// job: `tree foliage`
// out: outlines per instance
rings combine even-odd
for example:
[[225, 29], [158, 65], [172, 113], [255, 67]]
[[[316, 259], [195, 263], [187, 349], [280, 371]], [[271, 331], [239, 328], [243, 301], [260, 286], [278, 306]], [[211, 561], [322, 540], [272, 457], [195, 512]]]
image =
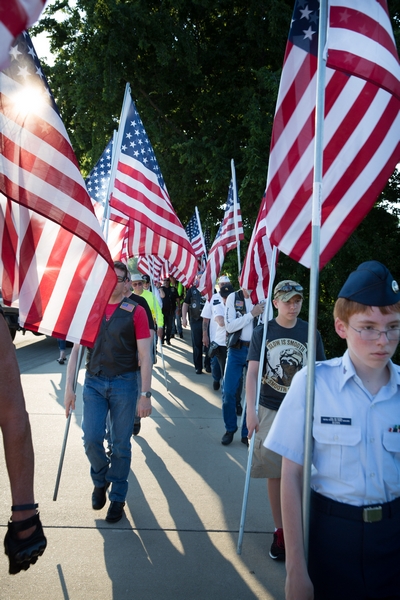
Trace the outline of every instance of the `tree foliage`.
[[[70, 6], [68, 0], [56, 0], [46, 11], [35, 31], [48, 31], [55, 60], [54, 66], [45, 70], [84, 174], [94, 165], [117, 126], [126, 82], [130, 83], [133, 97], [155, 151], [174, 206], [182, 222], [186, 222], [198, 205], [203, 227], [210, 227], [212, 240], [223, 214], [222, 206], [226, 201], [230, 176], [230, 160], [234, 158], [246, 238], [241, 247], [242, 261], [256, 219], [265, 186], [271, 130], [284, 53], [294, 0], [77, 0], [76, 5]], [[397, 207], [399, 200], [399, 178], [398, 173], [391, 178], [378, 203], [341, 250], [320, 273], [320, 306], [319, 325], [329, 357], [340, 353], [343, 347], [332, 328], [332, 311], [335, 298], [346, 277], [362, 260], [377, 259], [387, 264], [395, 276], [400, 279], [398, 254], [399, 238]], [[278, 278], [296, 278], [307, 288], [309, 271], [282, 254], [279, 259]], [[400, 0], [388, 0], [396, 41], [400, 44]], [[237, 252], [230, 252], [223, 268], [235, 279], [237, 275]], [[307, 305], [305, 301], [303, 312], [306, 319]], [[61, 13], [65, 20], [56, 20]]]

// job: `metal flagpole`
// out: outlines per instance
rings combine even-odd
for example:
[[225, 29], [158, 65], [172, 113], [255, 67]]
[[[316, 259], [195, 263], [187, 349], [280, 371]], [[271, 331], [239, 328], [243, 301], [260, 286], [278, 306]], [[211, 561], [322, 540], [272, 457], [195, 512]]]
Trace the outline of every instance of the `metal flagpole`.
[[113, 150], [113, 157], [110, 176], [108, 191], [108, 197], [114, 186], [117, 167], [118, 160], [116, 158], [122, 145], [125, 124], [127, 115], [132, 101], [131, 98], [131, 91], [130, 84], [126, 83], [124, 98], [122, 107], [121, 112], [118, 130], [116, 137], [116, 140], [114, 137]]
[[[118, 132], [116, 137], [114, 131], [113, 155], [110, 178], [108, 186], [105, 214], [107, 217], [107, 229], [105, 238], [107, 241], [108, 229], [108, 219], [109, 195], [114, 185], [117, 163], [115, 159], [117, 150], [121, 145], [123, 137], [124, 126], [131, 99], [129, 82], [126, 85]], [[71, 410], [67, 419], [59, 465], [53, 497], [54, 502], [57, 498], [59, 485], [69, 430], [71, 417]], [[74, 393], [76, 389], [78, 375], [83, 355], [83, 347], [80, 345], [76, 368], [74, 376], [73, 387]], [[102, 227], [104, 232], [105, 221], [103, 215], [103, 222]]]
[[199, 229], [203, 245], [205, 259], [207, 262], [207, 252], [205, 244], [205, 242], [202, 230], [199, 214], [197, 206], [195, 208], [195, 212]]
[[[110, 208], [109, 201], [111, 191], [110, 182], [110, 178], [109, 180], [107, 189], [106, 200], [103, 214], [102, 225], [102, 230], [104, 234], [105, 239], [106, 243], [108, 241], [109, 223]], [[115, 157], [117, 132], [114, 129], [113, 136], [112, 152], [111, 161], [111, 170]]]
[[[261, 386], [262, 372], [264, 363], [265, 351], [265, 346], [268, 326], [268, 322], [272, 317], [272, 291], [275, 277], [277, 248], [274, 246], [272, 251], [271, 266], [268, 288], [267, 305], [264, 312], [264, 324], [260, 355], [260, 359], [256, 391], [256, 413], [258, 414], [259, 399]], [[237, 549], [237, 554], [241, 554], [244, 531], [245, 518], [246, 516], [250, 477], [251, 466], [255, 440], [255, 433], [254, 431], [250, 441], [248, 456], [244, 490], [238, 540]]]
[[237, 196], [237, 188], [235, 168], [234, 161], [235, 160], [231, 159], [231, 164], [232, 180], [233, 190], [234, 212], [235, 233], [237, 245], [238, 269], [239, 275], [241, 272], [240, 245], [240, 241], [239, 238], [237, 218], [237, 207], [238, 203]]
[[[154, 267], [153, 256], [150, 256], [150, 283], [152, 290], [153, 298], [153, 302], [158, 303], [154, 290], [154, 280], [153, 276], [154, 272]], [[164, 356], [163, 351], [163, 346], [160, 342], [160, 347], [163, 371], [166, 390], [168, 392], [168, 383], [165, 366]], [[157, 323], [156, 346], [157, 350], [158, 336], [158, 321]], [[156, 320], [157, 322], [157, 312], [155, 308]], [[161, 311], [161, 306], [160, 309]]]
[[[61, 453], [60, 458], [57, 476], [55, 486], [53, 497], [53, 501], [57, 500], [59, 486], [63, 464], [68, 436], [71, 418], [72, 414], [71, 409], [67, 419], [65, 430]], [[73, 390], [75, 394], [76, 391], [77, 380], [82, 360], [84, 351], [84, 347], [80, 346], [78, 354], [74, 377], [73, 386]]]
[[310, 279], [309, 311], [308, 346], [308, 365], [306, 394], [304, 462], [303, 471], [303, 487], [302, 508], [304, 545], [306, 560], [308, 559], [309, 518], [310, 497], [311, 491], [310, 487], [312, 452], [312, 428], [314, 401], [316, 346], [317, 314], [319, 275], [321, 214], [323, 169], [323, 136], [325, 93], [326, 56], [324, 56], [327, 33], [327, 0], [321, 0], [320, 5], [317, 78], [316, 97], [315, 135], [313, 191], [312, 206], [312, 233]]

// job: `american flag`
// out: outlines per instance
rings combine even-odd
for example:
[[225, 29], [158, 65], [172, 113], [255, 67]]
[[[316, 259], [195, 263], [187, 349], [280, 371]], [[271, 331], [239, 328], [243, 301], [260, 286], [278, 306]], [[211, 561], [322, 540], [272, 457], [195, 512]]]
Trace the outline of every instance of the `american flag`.
[[122, 260], [126, 261], [126, 247], [128, 232], [127, 226], [128, 220], [122, 213], [113, 212], [108, 219], [105, 213], [111, 170], [113, 140], [111, 139], [108, 143], [101, 156], [85, 181], [87, 190], [92, 200], [95, 213], [102, 226], [113, 261]]
[[46, 0], [0, 0], [0, 71], [9, 65], [9, 52], [12, 41], [23, 31], [35, 23], [44, 7]]
[[197, 211], [193, 215], [186, 226], [185, 230], [194, 250], [195, 255], [199, 258], [202, 258], [206, 253], [205, 245], [203, 237], [200, 226], [198, 220]]
[[[320, 243], [320, 264], [321, 268], [333, 257], [371, 208], [400, 159], [399, 62], [385, 0], [330, 0], [330, 24], [328, 32], [328, 61], [326, 71], [322, 197]], [[319, 0], [296, 1], [285, 57], [272, 135], [266, 195], [267, 215], [267, 232], [271, 243], [303, 265], [310, 267], [311, 257], [311, 232], [313, 180], [317, 55], [319, 12]]]
[[239, 200], [237, 200], [236, 207], [236, 215], [235, 212], [235, 207], [233, 191], [233, 182], [231, 180], [228, 192], [228, 196], [223, 220], [220, 226], [208, 256], [206, 268], [201, 276], [198, 288], [201, 294], [208, 299], [212, 296], [215, 284], [221, 270], [227, 252], [237, 247], [238, 240], [242, 240], [244, 236]]
[[26, 32], [15, 40], [10, 51], [11, 63], [8, 69], [0, 73], [0, 190], [3, 194], [0, 207], [1, 286], [4, 301], [9, 304], [19, 299], [20, 322], [24, 327], [50, 335], [89, 345], [94, 342], [103, 313], [116, 281], [112, 261], [89, 197], [67, 134], [42, 71], [29, 36]]
[[251, 298], [254, 304], [258, 303], [267, 297], [272, 258], [272, 248], [266, 232], [266, 195], [264, 194], [257, 219], [247, 251], [240, 277], [240, 284], [242, 288], [251, 291]]
[[125, 121], [119, 124], [123, 132], [122, 144], [117, 150], [117, 167], [110, 200], [111, 207], [123, 213], [130, 219], [128, 252], [130, 256], [143, 255], [154, 255], [162, 257], [184, 274], [189, 283], [195, 278], [197, 267], [197, 259], [184, 229], [173, 208], [157, 161], [152, 147], [134, 103], [129, 96], [129, 105]]

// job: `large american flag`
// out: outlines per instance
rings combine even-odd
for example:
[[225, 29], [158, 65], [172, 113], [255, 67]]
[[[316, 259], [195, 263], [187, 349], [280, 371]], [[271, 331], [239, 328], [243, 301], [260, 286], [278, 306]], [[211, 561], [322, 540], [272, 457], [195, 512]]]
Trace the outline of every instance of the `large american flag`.
[[240, 206], [238, 197], [235, 212], [235, 207], [233, 189], [233, 182], [231, 180], [223, 219], [209, 253], [205, 270], [201, 276], [198, 288], [201, 294], [208, 299], [212, 296], [215, 284], [220, 273], [227, 252], [237, 247], [238, 241], [244, 239], [243, 228]]
[[197, 211], [196, 210], [186, 226], [185, 230], [194, 250], [196, 256], [201, 259], [206, 253], [205, 244], [200, 225], [198, 219]]
[[112, 257], [114, 261], [122, 260], [126, 261], [126, 248], [128, 233], [128, 220], [123, 214], [113, 210], [110, 216], [110, 206], [106, 213], [107, 199], [111, 170], [113, 140], [111, 139], [108, 143], [102, 154], [88, 176], [85, 180], [87, 190], [92, 200], [95, 213], [101, 225]]
[[[320, 242], [320, 264], [321, 268], [333, 257], [371, 208], [400, 159], [400, 130], [399, 99], [400, 66], [385, 0], [331, 0], [328, 36], [328, 59], [326, 71], [322, 198]], [[311, 257], [311, 233], [314, 151], [317, 54], [319, 15], [319, 0], [296, 1], [285, 57], [273, 128], [266, 190], [267, 230], [271, 243], [303, 265], [310, 267]]]
[[185, 231], [172, 206], [163, 177], [150, 142], [134, 103], [129, 96], [129, 106], [125, 122], [119, 124], [123, 131], [122, 145], [116, 151], [117, 168], [110, 201], [111, 207], [125, 214], [129, 219], [129, 234], [128, 251], [130, 256], [145, 255], [153, 255], [162, 257], [184, 274], [188, 283], [192, 282], [197, 272], [197, 260]]
[[1, 249], [0, 280], [3, 298], [7, 305], [19, 299], [20, 324], [24, 327], [50, 335], [89, 345], [94, 342], [103, 313], [116, 281], [112, 260], [96, 217], [67, 134], [42, 71], [29, 35], [25, 32], [15, 40], [10, 51], [11, 63], [8, 69], [0, 73], [0, 189], [2, 193], [0, 205], [0, 245]]
[[266, 205], [266, 195], [264, 194], [257, 219], [243, 264], [240, 279], [240, 283], [241, 287], [251, 292], [251, 297], [254, 304], [262, 301], [267, 297], [272, 258], [272, 248], [266, 232], [266, 216], [267, 212]]
[[44, 7], [46, 0], [0, 0], [0, 70], [4, 69], [8, 65], [10, 60], [9, 51], [12, 41], [23, 31], [35, 23]]

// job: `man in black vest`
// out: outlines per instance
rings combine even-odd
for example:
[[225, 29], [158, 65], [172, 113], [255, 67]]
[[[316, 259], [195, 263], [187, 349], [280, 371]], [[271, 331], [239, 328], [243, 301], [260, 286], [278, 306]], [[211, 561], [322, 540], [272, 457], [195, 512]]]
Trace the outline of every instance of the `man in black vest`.
[[193, 286], [188, 289], [182, 307], [182, 324], [185, 329], [187, 326], [187, 317], [189, 313], [190, 326], [191, 330], [194, 366], [197, 374], [201, 374], [203, 366], [203, 343], [202, 339], [203, 335], [202, 328], [202, 321], [201, 313], [205, 303], [205, 298], [203, 298], [198, 290], [199, 281], [199, 277], [196, 276]]
[[[253, 304], [248, 290], [242, 289], [237, 292], [232, 293], [227, 297], [225, 307], [225, 326], [228, 336], [227, 349], [227, 358], [223, 383], [222, 406], [223, 417], [226, 431], [221, 440], [222, 445], [229, 445], [233, 440], [234, 435], [238, 428], [237, 419], [237, 391], [243, 371], [247, 364], [247, 355], [253, 331], [255, 318], [262, 314], [264, 310], [264, 304]], [[246, 419], [242, 420], [241, 441], [248, 446]]]
[[[124, 288], [128, 277], [127, 266], [121, 262], [115, 262], [114, 267], [117, 278], [117, 282], [106, 309], [94, 347], [88, 350], [86, 362], [86, 374], [83, 392], [83, 418], [82, 423], [84, 447], [91, 466], [90, 472], [95, 487], [92, 496], [92, 509], [101, 510], [106, 502], [106, 491], [111, 484], [109, 495], [110, 505], [105, 520], [114, 523], [122, 518], [128, 486], [128, 478], [131, 460], [131, 438], [136, 408], [139, 417], [148, 417], [151, 413], [151, 340], [147, 317], [144, 309], [132, 300], [125, 298]], [[73, 384], [78, 354], [79, 345], [75, 344], [71, 353], [67, 371], [65, 398], [66, 417], [75, 407], [75, 394], [73, 390]], [[112, 454], [108, 457], [103, 444], [106, 430], [106, 419], [109, 412], [110, 420], [110, 433], [112, 441]], [[142, 387], [140, 396], [138, 392], [138, 383], [139, 363], [140, 363]]]

